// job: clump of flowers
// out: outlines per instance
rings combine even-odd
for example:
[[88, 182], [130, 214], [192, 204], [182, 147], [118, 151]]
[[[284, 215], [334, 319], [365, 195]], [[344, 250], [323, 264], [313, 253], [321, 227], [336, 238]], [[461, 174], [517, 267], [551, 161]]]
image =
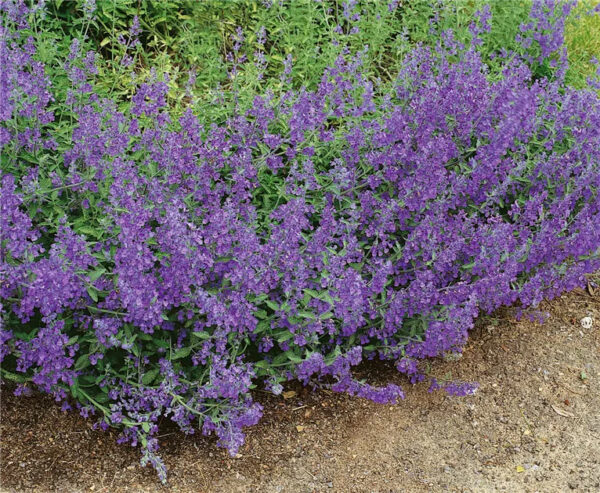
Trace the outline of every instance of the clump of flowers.
[[[243, 429], [260, 421], [261, 408], [250, 392], [258, 384], [280, 394], [283, 382], [293, 379], [385, 403], [396, 403], [404, 394], [396, 384], [378, 387], [354, 378], [351, 369], [366, 359], [390, 360], [413, 381], [423, 380], [420, 360], [461, 351], [476, 317], [504, 305], [532, 306], [584, 283], [584, 275], [600, 269], [600, 99], [592, 90], [576, 90], [566, 85], [562, 27], [571, 4], [535, 0], [530, 24], [522, 27], [523, 53], [498, 52], [502, 72], [493, 74], [477, 49], [493, 23], [488, 9], [480, 12], [471, 27], [472, 43], [465, 46], [445, 31], [434, 48], [416, 45], [391, 83], [369, 79], [363, 54], [343, 51], [314, 90], [291, 84], [292, 60], [286, 60], [281, 94], [257, 94], [250, 109], [235, 105], [223, 123], [208, 123], [190, 107], [178, 116], [167, 106], [168, 78], [155, 72], [142, 82], [126, 107], [94, 90], [94, 54], [82, 53], [75, 41], [64, 69], [72, 85], [67, 98], [58, 99], [27, 33], [28, 6], [20, 0], [1, 1], [0, 54], [0, 144], [2, 168], [0, 186], [0, 358], [3, 378], [29, 383], [63, 401], [73, 397], [82, 414], [95, 416], [99, 427], [120, 426], [123, 441], [142, 446], [143, 464], [152, 463], [164, 481], [167, 473], [157, 453], [157, 422], [166, 415], [187, 432], [215, 433], [219, 444], [235, 455], [244, 441]], [[431, 383], [456, 395], [472, 394], [476, 387], [465, 382]]]

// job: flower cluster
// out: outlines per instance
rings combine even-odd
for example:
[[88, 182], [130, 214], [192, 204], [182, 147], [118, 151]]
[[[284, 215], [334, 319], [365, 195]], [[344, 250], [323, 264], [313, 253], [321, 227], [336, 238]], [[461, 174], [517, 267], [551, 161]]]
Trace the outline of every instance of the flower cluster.
[[[0, 45], [2, 109], [0, 113], [1, 186], [0, 223], [0, 354], [3, 377], [30, 381], [59, 400], [74, 396], [86, 417], [93, 409], [100, 427], [123, 426], [123, 440], [143, 447], [143, 463], [151, 462], [165, 479], [164, 466], [156, 454], [158, 422], [165, 415], [191, 434], [199, 417], [203, 434], [216, 433], [219, 443], [235, 455], [244, 441], [243, 428], [258, 422], [262, 411], [250, 392], [258, 383], [278, 394], [284, 381], [294, 379], [381, 402], [394, 403], [404, 395], [397, 385], [377, 387], [355, 379], [351, 369], [367, 358], [390, 360], [414, 381], [424, 378], [418, 361], [461, 350], [476, 317], [504, 305], [536, 306], [540, 301], [582, 284], [584, 275], [600, 267], [600, 98], [590, 90], [575, 90], [564, 83], [563, 26], [570, 5], [550, 0], [535, 1], [530, 24], [521, 30], [525, 55], [498, 52], [502, 72], [493, 75], [478, 49], [492, 22], [488, 8], [480, 12], [471, 27], [472, 44], [465, 46], [446, 31], [435, 47], [415, 46], [391, 82], [371, 80], [362, 53], [343, 52], [325, 72], [317, 89], [293, 88], [288, 78], [293, 69], [291, 58], [285, 62], [281, 94], [257, 94], [250, 109], [235, 106], [224, 122], [208, 124], [191, 107], [178, 116], [167, 107], [168, 77], [153, 72], [125, 106], [94, 91], [94, 55], [80, 53], [76, 42], [64, 68], [74, 87], [67, 100], [53, 105], [53, 88], [26, 33], [28, 10], [24, 1], [0, 1]], [[471, 384], [433, 382], [432, 386], [461, 396], [475, 391]], [[56, 116], [74, 121], [70, 133], [50, 124]], [[548, 60], [552, 68], [544, 78], [534, 73], [532, 67]], [[352, 1], [343, 10], [349, 23], [356, 15]], [[236, 53], [245, 36], [236, 33]]]

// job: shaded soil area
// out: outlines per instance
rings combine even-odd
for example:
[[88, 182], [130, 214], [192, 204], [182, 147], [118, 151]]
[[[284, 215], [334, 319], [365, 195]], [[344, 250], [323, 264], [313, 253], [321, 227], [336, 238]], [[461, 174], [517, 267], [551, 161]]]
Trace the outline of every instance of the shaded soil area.
[[[496, 491], [525, 492], [600, 491], [600, 295], [577, 290], [554, 301], [544, 303], [538, 308], [551, 314], [546, 322], [517, 321], [509, 309], [479, 321], [461, 360], [431, 362], [431, 375], [481, 383], [475, 396], [454, 399], [441, 392], [427, 393], [428, 384], [410, 385], [389, 367], [377, 365], [359, 370], [367, 377], [404, 384], [408, 398], [398, 406], [384, 406], [324, 391], [314, 392], [291, 385], [296, 394], [290, 398], [258, 395], [266, 410], [262, 423], [248, 430], [247, 440], [238, 458], [231, 458], [209, 438], [185, 435], [166, 428], [160, 438], [162, 454], [169, 468], [169, 485], [161, 486], [151, 468], [140, 468], [138, 450], [115, 444], [117, 433], [93, 431], [90, 422], [73, 413], [63, 413], [47, 396], [14, 397], [7, 386], [2, 389], [0, 423], [1, 438], [0, 489], [11, 492], [252, 492], [400, 492], [443, 491], [478, 492]], [[583, 328], [580, 320], [589, 315], [595, 320], [591, 328]]]

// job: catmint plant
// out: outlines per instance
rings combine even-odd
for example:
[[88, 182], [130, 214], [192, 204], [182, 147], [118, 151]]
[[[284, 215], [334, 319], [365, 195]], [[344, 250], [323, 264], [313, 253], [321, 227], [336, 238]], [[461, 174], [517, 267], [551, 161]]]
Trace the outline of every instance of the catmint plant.
[[[369, 72], [369, 46], [357, 51], [344, 47], [313, 88], [294, 83], [294, 56], [283, 58], [278, 90], [257, 91], [248, 107], [237, 98], [237, 77], [245, 63], [265, 73], [267, 32], [260, 30], [254, 61], [241, 53], [246, 34], [240, 28], [234, 36], [229, 75], [232, 97], [218, 91], [219, 118], [210, 118], [193, 106], [194, 71], [184, 89], [189, 105], [177, 113], [169, 106], [170, 76], [155, 69], [142, 79], [134, 74], [135, 93], [125, 100], [97, 88], [99, 55], [82, 48], [84, 40], [74, 39], [61, 69], [70, 86], [64, 98], [39, 59], [28, 25], [38, 13], [22, 0], [0, 1], [0, 154], [0, 355], [2, 378], [18, 382], [17, 393], [35, 386], [95, 421], [97, 427], [122, 429], [121, 441], [142, 447], [142, 464], [151, 463], [165, 482], [166, 469], [158, 454], [158, 423], [167, 416], [185, 432], [211, 434], [234, 456], [244, 444], [244, 428], [260, 421], [262, 408], [251, 391], [259, 385], [278, 395], [289, 379], [384, 403], [396, 403], [405, 396], [397, 384], [377, 386], [354, 377], [353, 368], [370, 358], [390, 361], [414, 383], [426, 378], [421, 361], [461, 351], [477, 316], [505, 306], [531, 307], [585, 283], [584, 275], [600, 269], [600, 99], [592, 89], [574, 89], [565, 83], [564, 21], [573, 3], [534, 0], [530, 21], [520, 29], [521, 52], [502, 50], [494, 54], [494, 67], [481, 51], [494, 22], [489, 8], [480, 9], [469, 28], [470, 38], [465, 43], [451, 31], [436, 32], [435, 46], [416, 45], [407, 53], [399, 71], [385, 81]], [[340, 42], [353, 35], [352, 23], [361, 20], [360, 2], [344, 2]], [[140, 25], [137, 19], [123, 42], [122, 66], [135, 71], [132, 47], [139, 47]], [[477, 389], [473, 383], [431, 381], [431, 389], [443, 388], [452, 395], [470, 395]], [[93, 15], [94, 2], [86, 2], [86, 15]], [[390, 1], [390, 13], [401, 7]]]

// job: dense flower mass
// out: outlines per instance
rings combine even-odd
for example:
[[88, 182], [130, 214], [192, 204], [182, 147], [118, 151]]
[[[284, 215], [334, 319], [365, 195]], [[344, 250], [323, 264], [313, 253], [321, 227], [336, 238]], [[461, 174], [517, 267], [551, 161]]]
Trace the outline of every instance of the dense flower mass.
[[[160, 417], [167, 416], [188, 432], [214, 433], [233, 455], [244, 442], [243, 428], [259, 421], [262, 407], [252, 400], [251, 390], [257, 383], [278, 394], [284, 381], [293, 379], [385, 403], [397, 402], [404, 394], [397, 385], [377, 387], [353, 378], [352, 368], [368, 358], [390, 360], [414, 382], [423, 378], [419, 360], [461, 351], [476, 317], [507, 304], [528, 307], [582, 284], [585, 274], [600, 269], [600, 99], [595, 92], [566, 86], [563, 24], [572, 4], [546, 0], [534, 1], [529, 23], [521, 28], [522, 53], [498, 52], [495, 58], [502, 70], [493, 73], [477, 49], [493, 23], [488, 9], [479, 12], [471, 27], [471, 42], [465, 46], [450, 32], [443, 32], [436, 47], [415, 46], [391, 81], [372, 80], [364, 66], [364, 53], [343, 50], [315, 89], [291, 85], [292, 59], [286, 60], [281, 93], [257, 94], [249, 110], [236, 105], [222, 122], [205, 122], [192, 105], [179, 116], [167, 106], [168, 78], [156, 72], [140, 84], [126, 107], [95, 90], [95, 53], [83, 53], [76, 39], [62, 69], [73, 85], [67, 95], [58, 95], [36, 55], [36, 46], [27, 34], [29, 9], [21, 0], [0, 1], [0, 143], [2, 168], [0, 186], [0, 358], [3, 378], [32, 383], [62, 400], [72, 396], [83, 415], [94, 414], [100, 427], [121, 426], [124, 440], [143, 447], [143, 463], [151, 462], [165, 478], [155, 439]], [[475, 391], [467, 382], [433, 383], [461, 396]], [[245, 36], [238, 32], [231, 64], [246, 63], [235, 56]], [[140, 28], [134, 26], [125, 44], [134, 46]], [[356, 14], [350, 1], [343, 12], [349, 23]]]

